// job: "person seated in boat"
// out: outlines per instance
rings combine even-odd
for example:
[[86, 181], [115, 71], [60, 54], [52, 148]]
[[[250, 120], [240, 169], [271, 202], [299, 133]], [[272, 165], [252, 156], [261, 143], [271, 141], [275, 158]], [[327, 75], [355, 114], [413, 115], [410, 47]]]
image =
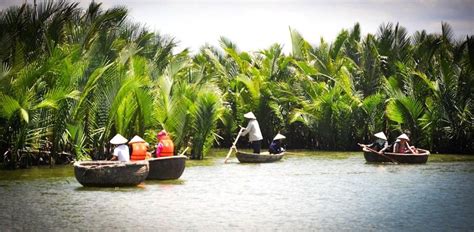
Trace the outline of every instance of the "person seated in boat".
[[128, 140], [121, 135], [119, 134], [118, 134], [114, 136], [110, 141], [111, 144], [115, 145], [114, 152], [113, 150], [113, 155], [111, 159], [112, 161], [115, 160], [126, 162], [130, 160], [129, 148], [126, 144]]
[[376, 139], [372, 144], [365, 145], [367, 144], [358, 144], [359, 146], [364, 147], [370, 148], [370, 149], [375, 151], [381, 154], [386, 150], [389, 148], [389, 147], [386, 135], [385, 136], [384, 132], [379, 132], [373, 135], [377, 138]]
[[160, 157], [173, 156], [174, 154], [174, 144], [173, 142], [166, 131], [164, 130], [163, 130], [158, 133], [157, 138], [159, 141], [157, 145], [156, 152], [156, 157]]
[[279, 154], [285, 151], [285, 150], [281, 145], [281, 140], [287, 138], [279, 133], [274, 137], [274, 138], [272, 142], [269, 147], [269, 153], [272, 154]]
[[408, 142], [409, 141], [410, 141], [409, 137], [404, 133], [397, 137], [397, 139], [394, 144], [393, 148], [393, 152], [396, 153], [409, 153], [416, 154], [418, 153], [417, 149], [413, 146], [410, 146]]
[[143, 160], [151, 158], [151, 156], [148, 152], [149, 145], [147, 142], [137, 135], [136, 135], [128, 143], [131, 149], [131, 156], [130, 158], [132, 161], [137, 160]]
[[247, 112], [249, 113], [244, 114], [244, 117], [249, 120], [247, 127], [244, 129], [241, 135], [244, 136], [248, 134], [249, 134], [249, 140], [251, 144], [253, 151], [254, 154], [260, 154], [261, 147], [261, 143], [263, 139], [263, 138], [259, 125], [258, 121], [256, 120], [256, 116], [251, 112]]

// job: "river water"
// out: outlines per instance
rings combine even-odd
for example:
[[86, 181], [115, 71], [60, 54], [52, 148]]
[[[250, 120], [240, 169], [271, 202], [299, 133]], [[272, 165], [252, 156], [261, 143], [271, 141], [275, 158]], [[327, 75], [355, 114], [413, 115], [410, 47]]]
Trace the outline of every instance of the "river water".
[[474, 231], [474, 162], [429, 162], [425, 165], [382, 165], [366, 164], [361, 153], [337, 159], [320, 156], [287, 156], [280, 162], [265, 164], [240, 164], [236, 161], [229, 164], [222, 164], [222, 158], [215, 158], [215, 165], [187, 167], [179, 181], [148, 182], [137, 188], [84, 188], [75, 180], [71, 166], [52, 169], [35, 169], [16, 171], [14, 175], [1, 170], [0, 187], [0, 227], [2, 231], [19, 230], [61, 231], [82, 230], [113, 230], [138, 231], [147, 230], [184, 231], [261, 230], [294, 231], [321, 230], [328, 231], [454, 231]]

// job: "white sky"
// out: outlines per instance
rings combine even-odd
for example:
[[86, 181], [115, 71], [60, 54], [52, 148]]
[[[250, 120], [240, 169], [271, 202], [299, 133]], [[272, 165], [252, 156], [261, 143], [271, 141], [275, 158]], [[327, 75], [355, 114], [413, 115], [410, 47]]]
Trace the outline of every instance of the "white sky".
[[[150, 29], [174, 37], [179, 43], [179, 48], [189, 47], [193, 52], [206, 43], [218, 45], [219, 36], [224, 36], [236, 43], [241, 50], [255, 50], [267, 48], [275, 42], [284, 45], [284, 51], [289, 51], [291, 47], [289, 27], [293, 28], [300, 32], [310, 43], [317, 44], [321, 37], [331, 42], [342, 28], [351, 28], [356, 22], [360, 23], [363, 34], [370, 33], [375, 33], [380, 25], [385, 22], [398, 22], [403, 26], [407, 28], [410, 34], [418, 30], [425, 29], [429, 32], [441, 32], [441, 21], [447, 22], [452, 26], [457, 37], [469, 35], [474, 35], [474, 0], [378, 0], [336, 0], [332, 1], [312, 0], [261, 0], [257, 1], [245, 0], [108, 0], [99, 1], [95, 2], [103, 2], [103, 6], [107, 8], [118, 5], [125, 6], [129, 9], [129, 17], [132, 21], [144, 24]], [[24, 0], [0, 0], [0, 8], [24, 2]], [[81, 0], [81, 6], [87, 6], [91, 0]]]

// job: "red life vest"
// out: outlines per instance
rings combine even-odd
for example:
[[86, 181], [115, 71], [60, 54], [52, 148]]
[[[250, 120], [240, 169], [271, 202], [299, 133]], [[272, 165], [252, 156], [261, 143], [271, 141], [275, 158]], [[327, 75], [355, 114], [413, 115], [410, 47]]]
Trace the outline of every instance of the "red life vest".
[[131, 144], [132, 148], [131, 160], [145, 160], [147, 153], [147, 147], [146, 143], [140, 142], [139, 143], [135, 143]]
[[164, 135], [166, 136], [162, 136], [160, 140], [160, 143], [162, 143], [163, 147], [161, 151], [158, 155], [158, 157], [173, 156], [174, 154], [174, 145], [173, 141], [168, 137], [170, 136]]

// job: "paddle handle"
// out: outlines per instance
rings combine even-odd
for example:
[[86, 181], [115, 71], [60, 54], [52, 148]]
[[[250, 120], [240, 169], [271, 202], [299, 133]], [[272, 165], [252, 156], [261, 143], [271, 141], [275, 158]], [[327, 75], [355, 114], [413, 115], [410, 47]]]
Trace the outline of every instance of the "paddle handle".
[[370, 148], [367, 146], [365, 146], [366, 149], [372, 152], [377, 153], [377, 154], [382, 156], [388, 159], [392, 162], [396, 164], [397, 164], [399, 163], [395, 160], [381, 153], [374, 150], [375, 149]]
[[189, 148], [189, 146], [187, 147], [186, 148], [183, 152], [179, 154], [180, 156], [184, 155]]
[[227, 163], [227, 161], [229, 158], [232, 152], [232, 149], [235, 149], [235, 147], [237, 143], [239, 138], [240, 138], [241, 134], [245, 128], [241, 128], [237, 136], [230, 149], [224, 161], [224, 163]]

